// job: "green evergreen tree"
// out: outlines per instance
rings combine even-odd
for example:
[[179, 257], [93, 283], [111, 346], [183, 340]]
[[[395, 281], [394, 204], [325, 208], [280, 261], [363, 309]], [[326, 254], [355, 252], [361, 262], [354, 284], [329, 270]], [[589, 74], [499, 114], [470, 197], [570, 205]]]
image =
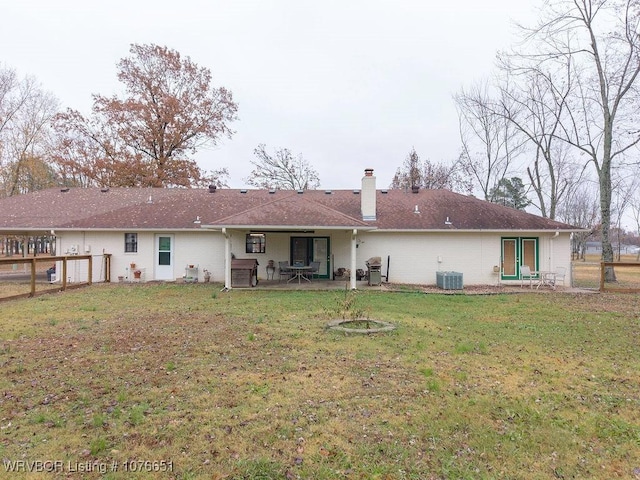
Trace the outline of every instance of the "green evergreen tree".
[[503, 205], [519, 210], [524, 210], [531, 202], [526, 196], [525, 188], [522, 180], [518, 177], [509, 178], [502, 178], [495, 187], [490, 190], [490, 202]]

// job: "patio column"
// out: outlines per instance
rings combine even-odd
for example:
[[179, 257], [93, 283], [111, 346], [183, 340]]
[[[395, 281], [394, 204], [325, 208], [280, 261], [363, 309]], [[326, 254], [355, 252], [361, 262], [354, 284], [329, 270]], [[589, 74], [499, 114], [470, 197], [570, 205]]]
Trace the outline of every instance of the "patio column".
[[230, 236], [227, 232], [226, 228], [222, 228], [222, 232], [225, 238], [225, 245], [224, 278], [224, 288], [227, 290], [231, 289], [231, 247]]
[[350, 288], [355, 291], [356, 288], [356, 259], [357, 233], [357, 229], [353, 229], [351, 240], [351, 247], [350, 270]]

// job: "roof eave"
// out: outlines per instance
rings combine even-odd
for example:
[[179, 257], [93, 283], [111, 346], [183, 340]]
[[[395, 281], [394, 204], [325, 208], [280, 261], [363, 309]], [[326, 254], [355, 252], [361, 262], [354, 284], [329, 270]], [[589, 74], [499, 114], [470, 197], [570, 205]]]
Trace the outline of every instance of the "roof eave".
[[329, 226], [321, 225], [270, 225], [256, 224], [252, 225], [236, 224], [219, 225], [215, 224], [211, 225], [206, 225], [202, 224], [200, 228], [210, 230], [217, 230], [221, 231], [222, 229], [237, 230], [250, 230], [268, 232], [270, 231], [275, 232], [284, 230], [291, 231], [300, 231], [337, 230], [359, 230], [368, 231], [378, 229], [374, 226], [352, 225], [333, 225]]
[[526, 229], [485, 229], [481, 228], [477, 229], [461, 229], [455, 228], [433, 229], [426, 228], [424, 229], [400, 229], [402, 228], [390, 229], [378, 228], [375, 232], [394, 233], [423, 233], [427, 232], [434, 233], [450, 233], [454, 232], [459, 233], [476, 233], [480, 232], [487, 233], [514, 233], [519, 232], [549, 234], [555, 234], [556, 232], [565, 233], [569, 233], [587, 231], [591, 231], [588, 229]]

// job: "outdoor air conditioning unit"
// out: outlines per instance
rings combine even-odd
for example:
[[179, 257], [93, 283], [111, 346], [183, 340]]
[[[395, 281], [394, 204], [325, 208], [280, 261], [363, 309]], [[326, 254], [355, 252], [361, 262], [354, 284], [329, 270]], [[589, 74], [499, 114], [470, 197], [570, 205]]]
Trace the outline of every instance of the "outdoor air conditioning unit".
[[459, 272], [448, 271], [436, 271], [436, 283], [437, 287], [442, 289], [449, 290], [463, 290], [463, 274]]

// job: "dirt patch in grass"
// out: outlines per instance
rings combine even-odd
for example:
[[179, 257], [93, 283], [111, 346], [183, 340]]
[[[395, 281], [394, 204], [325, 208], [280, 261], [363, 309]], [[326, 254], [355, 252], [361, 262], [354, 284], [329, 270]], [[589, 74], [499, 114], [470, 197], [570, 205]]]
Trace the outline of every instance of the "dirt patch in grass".
[[[589, 478], [633, 477], [640, 455], [640, 371], [637, 297], [609, 295], [526, 295], [454, 296], [375, 292], [354, 294], [358, 308], [399, 327], [381, 335], [355, 336], [326, 330], [325, 325], [345, 303], [335, 292], [219, 292], [214, 285], [141, 285], [137, 286], [102, 286], [3, 305], [5, 320], [0, 335], [0, 456], [6, 460], [63, 461], [62, 478], [132, 478], [125, 465], [156, 469], [135, 475], [140, 478], [553, 478], [559, 476]], [[117, 471], [72, 472], [74, 465], [118, 466]]]

